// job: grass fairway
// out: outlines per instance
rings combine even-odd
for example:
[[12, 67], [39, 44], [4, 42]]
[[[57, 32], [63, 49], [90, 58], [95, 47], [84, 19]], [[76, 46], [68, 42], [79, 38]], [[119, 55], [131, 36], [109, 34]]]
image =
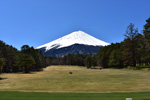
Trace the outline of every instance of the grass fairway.
[[[0, 83], [0, 100], [125, 100], [125, 98], [133, 98], [133, 100], [150, 100], [150, 72], [140, 71], [135, 70], [117, 69], [104, 69], [100, 70], [96, 69], [87, 69], [83, 67], [71, 66], [51, 66], [46, 68], [45, 67], [44, 71], [32, 73], [30, 74], [24, 74], [18, 73], [4, 74], [0, 75], [1, 78]], [[69, 74], [70, 70], [74, 74]], [[14, 92], [17, 91], [19, 92]]]
[[148, 92], [134, 93], [39, 93], [39, 92], [37, 93], [33, 92], [35, 93], [29, 92], [0, 92], [0, 100], [125, 100], [125, 98], [132, 98], [134, 100], [150, 100], [150, 96]]
[[[85, 67], [69, 66], [50, 66], [52, 67], [47, 67], [44, 71], [32, 73], [33, 74], [18, 74], [20, 73], [4, 74], [0, 75], [0, 77], [4, 80], [0, 80], [0, 91], [13, 91], [34, 92], [42, 92], [61, 93], [100, 93], [129, 92], [143, 92], [150, 91], [150, 72], [140, 71], [135, 70], [117, 69], [104, 69], [100, 70], [96, 69], [86, 69]], [[70, 71], [74, 72], [72, 73], [74, 74], [69, 74]]]

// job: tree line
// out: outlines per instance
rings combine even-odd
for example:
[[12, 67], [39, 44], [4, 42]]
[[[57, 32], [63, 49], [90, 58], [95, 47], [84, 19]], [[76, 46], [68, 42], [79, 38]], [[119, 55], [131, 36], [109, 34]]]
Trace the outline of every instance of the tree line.
[[67, 65], [82, 66], [87, 66], [87, 68], [91, 68], [91, 66], [96, 66], [97, 65], [96, 60], [96, 56], [92, 56], [92, 53], [90, 53], [86, 55], [81, 54], [73, 55], [75, 54], [70, 54], [66, 55], [63, 57], [58, 57], [60, 58], [55, 57], [51, 57], [50, 60], [51, 60], [50, 65]]
[[44, 57], [41, 52], [40, 52], [32, 47], [27, 46], [29, 45], [24, 45], [22, 46], [20, 51], [13, 47], [14, 46], [8, 45], [2, 41], [0, 41], [0, 73], [4, 73], [21, 72], [28, 73], [32, 71], [36, 71], [43, 70], [41, 69], [49, 65], [49, 62], [48, 63], [47, 60], [49, 61], [49, 59], [48, 57]]

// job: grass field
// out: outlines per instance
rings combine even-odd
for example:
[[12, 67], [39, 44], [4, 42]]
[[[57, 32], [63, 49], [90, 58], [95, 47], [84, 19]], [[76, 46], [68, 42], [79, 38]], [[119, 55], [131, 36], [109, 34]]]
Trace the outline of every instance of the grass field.
[[[0, 75], [2, 79], [1, 81], [0, 79], [0, 91], [13, 91], [32, 92], [41, 92], [62, 93], [100, 93], [129, 92], [146, 92], [150, 91], [150, 72], [122, 69], [104, 69], [100, 70], [96, 69], [86, 69], [85, 67], [69, 66], [51, 66], [46, 68], [45, 67], [44, 71], [32, 73], [30, 74], [23, 74], [19, 73], [5, 74]], [[72, 73], [74, 74], [69, 74], [70, 71], [74, 72]]]
[[150, 93], [146, 92], [136, 93], [39, 93], [39, 92], [37, 93], [33, 92], [35, 93], [29, 92], [0, 92], [0, 100], [125, 100], [127, 98], [132, 98], [134, 100], [150, 100]]

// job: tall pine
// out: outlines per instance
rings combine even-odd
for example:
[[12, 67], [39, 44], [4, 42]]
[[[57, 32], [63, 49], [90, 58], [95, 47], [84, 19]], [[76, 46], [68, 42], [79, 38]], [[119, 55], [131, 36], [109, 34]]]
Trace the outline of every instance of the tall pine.
[[135, 24], [129, 23], [131, 24], [127, 27], [126, 32], [124, 36], [125, 36], [125, 39], [123, 45], [123, 54], [124, 62], [126, 65], [135, 66], [136, 66], [136, 53], [137, 49], [136, 51], [137, 47], [137, 41], [136, 37], [138, 34], [138, 29], [136, 28], [135, 30], [134, 25]]
[[150, 53], [150, 19], [149, 17], [146, 21], [146, 25], [145, 23], [143, 33], [146, 40], [146, 53], [147, 55], [145, 57], [145, 64], [148, 65], [150, 64], [150, 55], [149, 57]]

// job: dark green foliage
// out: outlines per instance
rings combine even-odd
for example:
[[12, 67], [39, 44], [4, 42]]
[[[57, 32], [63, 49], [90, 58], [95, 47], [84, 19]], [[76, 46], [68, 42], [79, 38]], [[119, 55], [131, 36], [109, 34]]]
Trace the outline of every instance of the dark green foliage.
[[16, 57], [14, 64], [14, 66], [18, 67], [25, 73], [29, 73], [31, 71], [32, 67], [35, 63], [35, 59], [34, 61], [33, 57], [23, 53], [19, 53]]
[[112, 44], [101, 49], [100, 50], [97, 55], [97, 64], [103, 67], [107, 68], [108, 67], [112, 67], [119, 68], [123, 67], [122, 54], [122, 43], [115, 43], [117, 44]]
[[85, 64], [87, 68], [91, 68], [92, 66], [93, 61], [92, 60], [92, 54], [90, 53], [91, 54], [87, 54], [85, 58]]
[[79, 54], [75, 55], [71, 54], [69, 54], [63, 57], [55, 58], [57, 57], [46, 57], [50, 59], [50, 65], [70, 65], [83, 66], [85, 65], [84, 62], [85, 55]]
[[92, 56], [92, 54], [82, 55], [84, 54], [79, 54], [75, 55], [71, 54], [69, 54], [63, 57], [55, 58], [57, 57], [46, 57], [50, 59], [50, 65], [68, 65], [83, 66], [87, 66], [87, 68], [91, 68], [91, 66], [97, 66], [97, 61], [95, 56]]
[[148, 65], [150, 65], [150, 55], [149, 57], [150, 53], [150, 18], [149, 18], [145, 21], [147, 22], [144, 26], [144, 28], [143, 33], [145, 38], [146, 44], [145, 49], [146, 47], [145, 51], [145, 55], [146, 53], [145, 57], [144, 61], [145, 59], [145, 64]]
[[63, 65], [73, 65], [84, 66], [84, 55], [80, 54], [75, 55], [71, 54], [69, 54], [67, 55], [62, 58], [63, 60]]
[[108, 63], [109, 67], [120, 68], [124, 67], [123, 66], [122, 53], [122, 43], [115, 43], [117, 44], [112, 44], [113, 51], [112, 49], [111, 53], [109, 59], [110, 59]]
[[0, 74], [1, 74], [3, 66], [7, 65], [6, 64], [6, 59], [4, 58], [0, 58]]
[[66, 59], [65, 63], [66, 61], [66, 65], [74, 65], [75, 63], [75, 56], [72, 54], [67, 54], [69, 55], [65, 56], [65, 61]]
[[30, 54], [30, 47], [27, 45], [23, 45], [21, 48], [21, 50], [23, 53]]
[[2, 41], [0, 41], [0, 59], [1, 67], [0, 65], [1, 72], [5, 73], [16, 72], [23, 72], [27, 73], [31, 71], [37, 71], [41, 70], [46, 66], [48, 66], [50, 61], [49, 58], [43, 56], [42, 53], [32, 47], [30, 47], [27, 45], [25, 45], [21, 47], [21, 51], [19, 51], [15, 48], [11, 46], [6, 44]]
[[14, 58], [17, 52], [17, 49], [11, 46], [6, 44], [2, 41], [0, 41], [0, 57], [7, 59], [6, 60], [6, 64], [3, 68], [3, 72], [13, 72], [13, 66], [12, 66], [14, 62]]
[[123, 56], [125, 63], [126, 64], [132, 66], [136, 66], [136, 61], [137, 47], [138, 46], [137, 43], [137, 38], [136, 38], [138, 34], [139, 34], [137, 29], [134, 28], [134, 24], [130, 23], [131, 24], [127, 27], [125, 35], [125, 39], [123, 45], [124, 49], [123, 50]]
[[146, 54], [148, 54], [148, 52], [146, 48], [146, 40], [142, 34], [138, 34], [136, 38], [137, 45], [136, 50], [136, 64], [141, 66], [142, 65], [147, 61], [145, 60], [148, 60], [150, 56]]
[[82, 66], [86, 65], [84, 64], [84, 60], [85, 56], [82, 54], [79, 54], [75, 55], [75, 65]]
[[149, 18], [145, 21], [147, 22], [144, 26], [144, 31], [143, 29], [144, 36], [146, 39], [149, 46], [150, 46], [150, 18]]
[[107, 46], [101, 49], [100, 50], [97, 55], [97, 58], [98, 62], [97, 60], [98, 65], [102, 66], [103, 67], [108, 67], [109, 57], [109, 56], [111, 52], [111, 47], [109, 46]]
[[[27, 45], [23, 45], [21, 48], [21, 52], [28, 55], [32, 56], [35, 61], [35, 65], [32, 69], [33, 71], [36, 70], [34, 71], [39, 70], [44, 66], [49, 65], [45, 63], [49, 63], [45, 61], [49, 58], [46, 58], [45, 56], [45, 59], [41, 52], [37, 50], [32, 47], [30, 47]], [[35, 68], [34, 69], [34, 67], [35, 67]]]

